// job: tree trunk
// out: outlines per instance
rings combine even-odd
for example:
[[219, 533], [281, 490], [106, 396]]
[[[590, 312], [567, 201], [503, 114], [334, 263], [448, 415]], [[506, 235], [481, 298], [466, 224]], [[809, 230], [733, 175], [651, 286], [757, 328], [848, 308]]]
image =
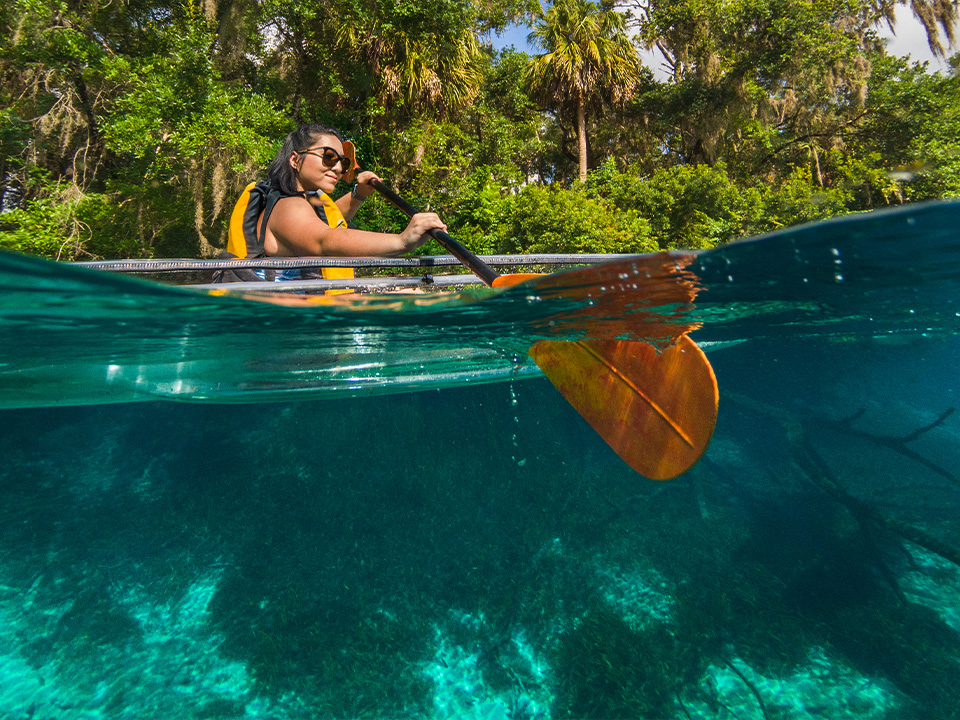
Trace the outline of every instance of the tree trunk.
[[824, 185], [819, 159], [819, 155], [816, 147], [811, 144], [812, 155], [814, 162], [814, 167], [816, 178], [817, 183], [821, 189]]
[[577, 128], [579, 152], [579, 176], [581, 182], [585, 182], [587, 178], [588, 161], [586, 127], [586, 113], [585, 104], [582, 99], [578, 101], [577, 116]]

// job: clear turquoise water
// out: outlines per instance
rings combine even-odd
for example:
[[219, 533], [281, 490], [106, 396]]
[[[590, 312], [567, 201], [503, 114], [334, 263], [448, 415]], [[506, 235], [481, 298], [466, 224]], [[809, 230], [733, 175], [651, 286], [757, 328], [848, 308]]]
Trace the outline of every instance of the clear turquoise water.
[[[960, 204], [938, 204], [809, 227], [702, 255], [689, 267], [702, 286], [694, 307], [662, 306], [663, 316], [703, 322], [694, 335], [714, 365], [721, 391], [719, 423], [704, 460], [675, 481], [654, 484], [630, 472], [521, 355], [532, 338], [581, 333], [546, 320], [574, 306], [518, 293], [405, 314], [285, 308], [193, 296], [13, 258], [0, 262], [0, 563], [0, 718], [343, 718], [348, 717], [513, 718], [960, 718], [960, 422], [957, 362], [960, 355]], [[351, 347], [376, 369], [319, 375], [316, 368], [339, 368]]]

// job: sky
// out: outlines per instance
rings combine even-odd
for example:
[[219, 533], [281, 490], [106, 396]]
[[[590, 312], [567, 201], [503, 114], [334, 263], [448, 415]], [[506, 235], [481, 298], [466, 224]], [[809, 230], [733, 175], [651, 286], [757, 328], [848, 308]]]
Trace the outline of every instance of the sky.
[[[945, 62], [934, 58], [928, 47], [924, 29], [908, 8], [899, 5], [897, 12], [896, 35], [893, 35], [885, 25], [880, 28], [881, 36], [889, 39], [888, 51], [893, 55], [908, 56], [917, 61], [929, 61], [931, 70], [946, 70], [947, 66]], [[537, 51], [527, 44], [527, 37], [530, 31], [527, 27], [510, 26], [502, 35], [492, 37], [494, 47], [499, 49], [512, 45], [518, 50], [534, 53]], [[644, 61], [661, 80], [666, 76], [662, 69], [658, 58], [652, 52], [643, 56]], [[955, 52], [958, 48], [948, 49], [948, 54]]]
[[[942, 60], [934, 58], [927, 44], [926, 34], [924, 28], [909, 9], [899, 5], [896, 10], [897, 14], [896, 35], [892, 37], [887, 27], [883, 27], [882, 36], [889, 38], [888, 51], [892, 54], [902, 56], [910, 55], [915, 61], [930, 61], [930, 70], [947, 70], [947, 64]], [[953, 54], [959, 48], [947, 48], [948, 55]]]

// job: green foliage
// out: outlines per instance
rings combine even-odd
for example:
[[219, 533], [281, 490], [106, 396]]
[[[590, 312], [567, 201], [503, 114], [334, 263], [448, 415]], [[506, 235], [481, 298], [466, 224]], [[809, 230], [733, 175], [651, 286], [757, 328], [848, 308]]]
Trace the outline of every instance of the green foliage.
[[590, 198], [581, 187], [569, 189], [533, 185], [503, 199], [498, 205], [499, 217], [493, 234], [497, 236], [496, 251], [506, 253], [637, 253], [652, 251], [655, 247], [648, 238], [650, 224], [635, 212], [624, 212], [600, 198]]
[[529, 58], [526, 54], [507, 49], [493, 57], [488, 67], [478, 100], [466, 115], [464, 125], [469, 134], [477, 139], [472, 163], [474, 167], [486, 166], [506, 186], [516, 188], [534, 177], [544, 175], [552, 161], [544, 162], [548, 149], [548, 144], [543, 137], [543, 117], [524, 89], [524, 76]]
[[640, 177], [629, 172], [618, 173], [611, 162], [591, 177], [588, 186], [591, 191], [609, 198], [620, 210], [636, 212], [650, 221], [652, 239], [660, 249], [675, 248], [699, 249], [711, 247], [740, 237], [752, 226], [762, 208], [759, 191], [738, 186], [728, 175], [724, 166], [677, 166], [656, 171], [650, 177]]
[[[640, 42], [664, 50], [672, 76], [661, 82], [637, 63], [621, 17], [608, 4], [562, 0], [541, 11], [537, 3], [439, 0], [394, 3], [384, 0], [202, 4], [194, 0], [68, 3], [57, 0], [15, 0], [0, 9], [0, 197], [4, 246], [59, 257], [211, 254], [225, 243], [227, 217], [239, 190], [263, 171], [285, 133], [301, 120], [337, 124], [356, 140], [365, 166], [376, 170], [416, 204], [440, 211], [454, 232], [475, 250], [628, 252], [664, 248], [707, 248], [745, 235], [847, 212], [924, 199], [960, 196], [960, 73], [933, 74], [925, 66], [885, 56], [873, 30], [877, 16], [891, 17], [894, 4], [869, 7], [844, 0], [653, 0], [636, 18]], [[508, 21], [534, 22], [546, 53], [536, 58], [511, 50], [496, 52], [482, 38]], [[360, 227], [395, 232], [407, 223], [402, 213], [373, 200], [356, 217]], [[923, 7], [935, 43], [957, 15], [950, 4]]]
[[[839, 129], [859, 112], [870, 67], [864, 51], [874, 44], [875, 15], [844, 0], [748, 0], [730, 3], [719, 0], [653, 0], [641, 21], [641, 36], [645, 45], [662, 49], [672, 66], [672, 82], [656, 86], [643, 97], [642, 110], [656, 123], [672, 154], [684, 163], [714, 163], [723, 157], [733, 165], [743, 162], [775, 167], [781, 150], [800, 139], [830, 146], [837, 140]], [[758, 121], [772, 147], [772, 154], [754, 146], [744, 135], [756, 133]]]
[[797, 224], [823, 219], [844, 213], [851, 198], [850, 192], [843, 188], [823, 188], [814, 184], [810, 167], [796, 167], [791, 174], [776, 185], [764, 186], [760, 188], [762, 208], [762, 214], [754, 219], [753, 225], [749, 229], [750, 234], [770, 231]]
[[338, 9], [338, 20], [331, 44], [340, 53], [328, 54], [327, 61], [331, 66], [342, 68], [341, 77], [349, 79], [343, 95], [350, 99], [350, 89], [355, 88], [372, 101], [368, 109], [390, 111], [376, 114], [380, 131], [385, 132], [400, 120], [410, 120], [418, 117], [445, 118], [467, 106], [476, 96], [483, 74], [483, 59], [478, 40], [472, 29], [476, 19], [475, 8], [455, 0], [430, 0], [394, 2], [390, 0], [361, 0], [355, 3], [341, 3]]
[[[960, 75], [929, 74], [924, 64], [910, 64], [900, 58], [875, 58], [867, 104], [868, 114], [851, 144], [849, 166], [860, 165], [863, 188], [859, 207], [866, 208], [889, 202], [960, 196]], [[846, 174], [849, 179], [854, 173], [848, 170]]]
[[[221, 80], [210, 50], [215, 40], [205, 18], [195, 17], [157, 33], [161, 48], [157, 55], [134, 60], [122, 59], [110, 63], [106, 78], [123, 89], [116, 99], [109, 119], [102, 128], [108, 149], [127, 160], [127, 172], [117, 172], [117, 177], [134, 196], [141, 210], [152, 216], [157, 208], [167, 206], [171, 191], [191, 214], [200, 237], [211, 228], [222, 237], [222, 227], [211, 226], [211, 221], [224, 221], [234, 199], [255, 167], [267, 164], [273, 152], [274, 138], [290, 126], [263, 96], [228, 87]], [[170, 207], [166, 207], [167, 223], [157, 218], [161, 225], [170, 223]], [[191, 253], [205, 250], [203, 241]]]
[[0, 247], [9, 250], [56, 259], [70, 260], [76, 258], [78, 246], [82, 245], [81, 228], [74, 217], [78, 201], [66, 202], [59, 198], [49, 197], [36, 200], [27, 205], [4, 214], [0, 223]]
[[[65, 22], [46, 29], [43, 13], [60, 11], [38, 0], [29, 6], [33, 23], [12, 46], [13, 57], [30, 72], [39, 65], [50, 69], [44, 83], [25, 90], [4, 113], [1, 140], [27, 162], [11, 158], [4, 168], [25, 214], [10, 218], [22, 233], [41, 224], [47, 230], [30, 242], [17, 241], [18, 246], [42, 248], [76, 247], [71, 254], [148, 255], [174, 250], [185, 256], [213, 250], [205, 235], [213, 233], [215, 245], [223, 241], [223, 213], [256, 166], [268, 160], [274, 138], [290, 124], [264, 96], [228, 86], [221, 77], [213, 50], [217, 39], [213, 26], [193, 3], [143, 22], [133, 7], [128, 14], [109, 15], [110, 6], [92, 6], [65, 16]], [[73, 184], [70, 222], [59, 224], [41, 221], [65, 185]], [[44, 113], [39, 134], [25, 132], [24, 115]], [[172, 245], [162, 239], [167, 233], [177, 236]], [[55, 145], [46, 137], [60, 132]], [[42, 148], [46, 153], [29, 153], [32, 147]], [[55, 242], [58, 226], [63, 232]]]
[[510, 22], [520, 21], [533, 16], [540, 12], [541, 6], [539, 0], [473, 0], [477, 18], [477, 29], [481, 34], [491, 30], [498, 32], [504, 30]]
[[21, 207], [0, 216], [0, 248], [62, 260], [139, 257], [189, 257], [197, 252], [198, 240], [193, 224], [193, 208], [179, 201], [176, 195], [167, 191], [156, 182], [142, 185], [118, 188], [114, 192], [79, 195], [74, 186], [45, 189], [42, 196]]
[[126, 186], [119, 183], [111, 184], [110, 192], [89, 196], [77, 212], [91, 234], [84, 246], [85, 251], [95, 257], [189, 257], [197, 254], [200, 242], [195, 224], [195, 207], [186, 201], [181, 193], [171, 192], [171, 187], [156, 180]]
[[650, 238], [661, 249], [705, 249], [743, 237], [843, 213], [851, 197], [850, 192], [819, 187], [813, 181], [809, 168], [800, 167], [778, 184], [761, 183], [753, 186], [739, 182], [731, 177], [722, 163], [715, 166], [675, 166], [644, 175], [631, 167], [620, 173], [610, 161], [589, 176], [586, 192], [606, 198], [623, 211], [635, 212], [650, 223]]

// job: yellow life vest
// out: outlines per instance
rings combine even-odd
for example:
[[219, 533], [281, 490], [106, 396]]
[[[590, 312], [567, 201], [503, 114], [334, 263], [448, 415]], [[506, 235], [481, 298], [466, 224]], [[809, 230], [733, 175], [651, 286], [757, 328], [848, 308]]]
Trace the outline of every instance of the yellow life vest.
[[[266, 182], [249, 184], [243, 191], [232, 212], [229, 225], [227, 252], [232, 257], [244, 259], [256, 258], [265, 256], [264, 244], [267, 224], [269, 216], [278, 200], [285, 195], [278, 189], [270, 187]], [[336, 203], [325, 193], [320, 193], [321, 206], [312, 205], [319, 218], [330, 227], [345, 228], [349, 225]], [[355, 277], [353, 268], [321, 268], [323, 279], [348, 279]], [[257, 229], [258, 221], [262, 214], [263, 218], [259, 233]]]

